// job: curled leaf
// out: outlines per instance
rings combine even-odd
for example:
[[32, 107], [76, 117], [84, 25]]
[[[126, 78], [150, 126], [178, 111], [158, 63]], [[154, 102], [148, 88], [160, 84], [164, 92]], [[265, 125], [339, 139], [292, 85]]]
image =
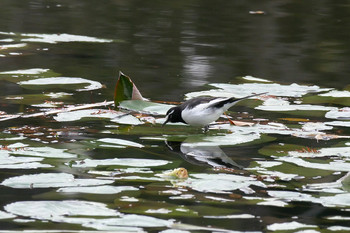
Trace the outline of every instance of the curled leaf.
[[136, 86], [129, 77], [124, 74], [120, 71], [118, 80], [116, 84], [114, 96], [114, 99], [115, 107], [119, 107], [118, 106], [121, 101], [128, 100], [145, 100], [139, 91]]
[[166, 172], [162, 174], [163, 177], [167, 177], [183, 179], [187, 179], [188, 177], [188, 173], [187, 169], [180, 167], [182, 168], [177, 168], [173, 170]]

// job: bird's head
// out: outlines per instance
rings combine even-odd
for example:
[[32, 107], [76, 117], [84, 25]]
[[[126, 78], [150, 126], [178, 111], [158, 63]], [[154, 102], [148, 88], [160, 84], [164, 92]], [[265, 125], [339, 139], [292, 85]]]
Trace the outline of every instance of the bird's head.
[[166, 123], [170, 122], [174, 122], [172, 123], [179, 122], [184, 122], [181, 116], [181, 109], [178, 107], [173, 107], [169, 109], [166, 114], [165, 120], [163, 124], [163, 127]]

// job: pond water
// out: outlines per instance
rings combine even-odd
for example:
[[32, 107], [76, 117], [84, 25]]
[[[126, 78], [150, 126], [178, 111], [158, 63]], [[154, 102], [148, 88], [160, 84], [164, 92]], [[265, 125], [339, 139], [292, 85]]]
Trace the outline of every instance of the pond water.
[[[350, 230], [350, 195], [349, 191], [350, 153], [350, 93], [349, 78], [350, 42], [348, 30], [350, 23], [350, 4], [346, 1], [215, 1], [125, 1], [119, 0], [93, 1], [64, 0], [60, 1], [20, 0], [2, 0], [0, 11], [0, 230], [65, 231], [95, 230], [133, 232], [272, 232], [276, 231], [305, 232], [342, 232]], [[224, 116], [205, 133], [199, 128], [176, 124], [161, 126], [166, 110], [176, 103], [200, 95], [241, 97], [260, 92], [269, 93], [238, 103], [228, 114], [237, 125], [232, 125]], [[115, 109], [111, 104], [119, 70], [130, 76], [144, 97], [152, 102], [127, 101], [120, 103], [125, 109]], [[180, 178], [171, 171], [185, 167], [189, 177]]]

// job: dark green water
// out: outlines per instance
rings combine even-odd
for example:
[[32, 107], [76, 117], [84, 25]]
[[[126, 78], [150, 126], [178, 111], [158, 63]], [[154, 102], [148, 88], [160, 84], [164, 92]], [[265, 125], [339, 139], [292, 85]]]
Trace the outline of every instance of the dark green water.
[[[308, 229], [317, 232], [350, 230], [348, 221], [350, 204], [346, 184], [334, 187], [327, 186], [308, 189], [308, 184], [334, 182], [347, 174], [349, 138], [323, 140], [317, 137], [296, 135], [295, 130], [300, 129], [303, 118], [316, 123], [350, 118], [325, 118], [326, 110], [295, 109], [289, 112], [256, 110], [257, 103], [251, 102], [237, 106], [234, 110], [247, 113], [231, 114], [245, 119], [266, 118], [271, 122], [282, 123], [293, 130], [289, 133], [256, 127], [257, 138], [244, 140], [247, 135], [255, 135], [254, 130], [246, 132], [246, 127], [234, 128], [232, 135], [244, 141], [234, 143], [235, 138], [209, 138], [230, 135], [223, 129], [215, 129], [203, 136], [200, 129], [176, 126], [122, 124], [105, 119], [88, 119], [72, 121], [57, 121], [53, 116], [0, 121], [0, 175], [1, 181], [0, 194], [0, 230], [91, 230], [171, 232], [204, 231], [293, 231]], [[348, 89], [350, 68], [350, 5], [348, 1], [123, 1], [116, 0], [94, 1], [65, 0], [61, 1], [0, 0], [0, 72], [24, 70], [37, 68], [50, 70], [43, 77], [74, 77], [100, 82], [104, 87], [85, 91], [60, 85], [40, 87], [36, 84], [29, 86], [18, 84], [34, 78], [27, 74], [0, 74], [0, 114], [10, 114], [40, 112], [40, 107], [33, 106], [48, 101], [60, 101], [64, 104], [84, 104], [112, 100], [119, 69], [130, 76], [144, 96], [152, 100], [169, 101], [182, 101], [189, 92], [209, 90], [209, 83], [246, 83], [237, 77], [249, 75], [281, 84], [315, 85], [342, 91]], [[309, 93], [327, 92], [319, 89], [294, 96], [288, 88], [285, 95], [271, 94], [288, 97], [291, 102], [338, 108], [350, 106], [349, 97], [314, 97]], [[3, 183], [13, 177], [47, 173], [66, 173], [60, 184], [39, 186], [50, 178], [45, 177], [38, 181], [31, 177], [24, 181], [15, 181], [14, 185]], [[223, 164], [219, 159], [201, 162], [182, 152], [194, 150], [204, 156], [225, 155], [239, 165], [233, 169], [212, 169]], [[193, 181], [171, 181], [156, 176], [167, 170], [185, 166]], [[342, 136], [350, 135], [350, 129], [341, 122], [332, 129], [316, 128], [321, 131]], [[340, 148], [331, 153], [323, 152], [304, 157], [305, 150]], [[70, 186], [101, 189], [97, 194], [90, 190], [64, 190]], [[111, 183], [74, 184], [79, 179], [98, 181], [111, 181]], [[42, 95], [62, 92], [73, 94], [55, 99]], [[97, 140], [106, 138], [121, 139], [129, 142], [111, 143]], [[285, 156], [289, 151], [301, 153], [302, 163], [291, 155]], [[90, 160], [103, 160], [105, 164], [84, 166]], [[213, 140], [212, 144], [204, 148], [190, 143], [206, 142]], [[289, 226], [276, 224], [294, 222], [305, 224]], [[38, 159], [39, 167], [25, 159]], [[109, 161], [114, 158], [127, 159], [123, 162]], [[26, 43], [16, 48], [5, 47]], [[145, 146], [124, 144], [132, 142]], [[78, 39], [72, 35], [89, 37]], [[99, 185], [106, 185], [108, 190], [102, 189]], [[319, 168], [323, 163], [330, 167]]]

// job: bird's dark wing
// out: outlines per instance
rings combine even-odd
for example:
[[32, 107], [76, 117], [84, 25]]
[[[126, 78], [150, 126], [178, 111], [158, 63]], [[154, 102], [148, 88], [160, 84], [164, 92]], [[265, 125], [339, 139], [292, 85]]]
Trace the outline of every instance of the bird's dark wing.
[[236, 102], [252, 97], [264, 94], [266, 94], [266, 92], [264, 93], [255, 94], [240, 98], [236, 98], [232, 97], [231, 98], [215, 97], [205, 97], [207, 96], [200, 97], [196, 97], [189, 100], [188, 100], [179, 106], [181, 109], [182, 110], [186, 108], [191, 109], [195, 107], [200, 104], [207, 103], [215, 99], [222, 99], [222, 101], [213, 101], [215, 102], [207, 107], [220, 108], [229, 103], [233, 103]]
[[263, 93], [255, 94], [240, 98], [234, 98], [234, 97], [223, 99], [223, 100], [212, 104], [210, 107], [220, 108], [229, 103], [239, 102], [239, 101], [252, 97], [268, 93], [266, 92]]
[[181, 103], [180, 107], [182, 110], [186, 108], [191, 109], [192, 109], [198, 105], [200, 104], [207, 103], [214, 99], [216, 99], [216, 97], [206, 97], [202, 96], [204, 97], [196, 97], [189, 100], [188, 100], [182, 104]]

